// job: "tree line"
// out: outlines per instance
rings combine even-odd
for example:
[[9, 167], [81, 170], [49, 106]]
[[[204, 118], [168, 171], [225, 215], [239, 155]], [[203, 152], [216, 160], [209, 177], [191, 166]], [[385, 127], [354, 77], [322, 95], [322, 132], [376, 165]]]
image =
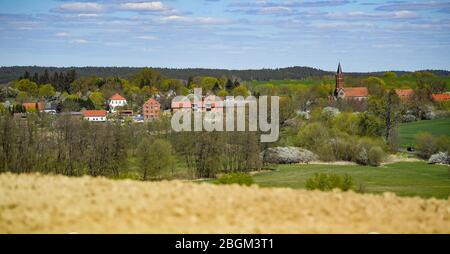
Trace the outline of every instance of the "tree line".
[[51, 173], [72, 176], [90, 175], [117, 178], [133, 175], [136, 179], [149, 180], [173, 177], [176, 170], [187, 169], [187, 177], [194, 178], [214, 177], [219, 173], [247, 171], [260, 168], [261, 164], [259, 154], [261, 149], [256, 132], [216, 132], [206, 133], [202, 132], [176, 133], [170, 131], [170, 119], [164, 119], [150, 124], [116, 123], [94, 123], [66, 115], [55, 116], [44, 114], [31, 114], [25, 119], [15, 118], [8, 114], [1, 114], [0, 119], [0, 172], [28, 173], [33, 172]]

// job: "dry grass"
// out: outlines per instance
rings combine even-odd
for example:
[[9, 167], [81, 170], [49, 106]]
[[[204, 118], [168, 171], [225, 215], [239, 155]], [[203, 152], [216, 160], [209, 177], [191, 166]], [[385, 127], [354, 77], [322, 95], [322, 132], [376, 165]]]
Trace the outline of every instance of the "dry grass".
[[67, 233], [71, 232], [90, 233], [367, 233], [371, 232], [388, 233], [450, 233], [450, 200], [444, 200], [412, 198], [401, 198], [392, 194], [376, 195], [334, 192], [329, 193], [277, 188], [267, 188], [232, 186], [222, 186], [177, 182], [138, 182], [127, 180], [117, 181], [92, 177], [72, 178], [60, 176], [24, 175], [2, 174], [0, 178], [0, 233]]

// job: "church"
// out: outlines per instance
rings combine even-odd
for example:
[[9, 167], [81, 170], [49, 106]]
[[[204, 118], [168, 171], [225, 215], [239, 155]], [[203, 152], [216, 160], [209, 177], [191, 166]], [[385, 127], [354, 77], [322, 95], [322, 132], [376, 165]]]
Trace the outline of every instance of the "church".
[[367, 87], [344, 87], [344, 73], [343, 75], [341, 64], [339, 63], [336, 75], [336, 87], [334, 91], [334, 99], [356, 100], [360, 101], [365, 100], [368, 98], [369, 93]]

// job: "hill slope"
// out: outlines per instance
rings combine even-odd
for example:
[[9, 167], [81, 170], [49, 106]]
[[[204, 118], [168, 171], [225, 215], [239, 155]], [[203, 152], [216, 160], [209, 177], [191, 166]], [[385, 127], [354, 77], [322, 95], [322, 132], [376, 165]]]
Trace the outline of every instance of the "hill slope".
[[443, 200], [412, 198], [401, 198], [391, 194], [379, 195], [366, 195], [336, 192], [329, 193], [287, 189], [232, 186], [222, 186], [177, 182], [136, 182], [128, 180], [120, 181], [89, 177], [73, 178], [58, 176], [24, 175], [1, 174], [0, 182], [0, 233], [66, 233], [70, 232], [107, 233], [264, 233], [367, 233], [371, 232], [390, 233], [450, 233], [450, 200]]

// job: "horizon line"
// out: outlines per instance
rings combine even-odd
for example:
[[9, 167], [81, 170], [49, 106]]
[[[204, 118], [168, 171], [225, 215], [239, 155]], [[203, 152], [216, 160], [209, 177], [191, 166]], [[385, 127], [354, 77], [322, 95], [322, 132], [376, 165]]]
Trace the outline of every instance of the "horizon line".
[[[310, 66], [301, 66], [299, 65], [283, 67], [264, 67], [256, 69], [255, 68], [243, 69], [231, 69], [223, 68], [201, 67], [167, 67], [145, 66], [94, 66], [96, 65], [88, 66], [89, 65], [83, 66], [54, 66], [32, 65], [11, 65], [9, 66], [1, 65], [0, 68], [11, 68], [15, 67], [24, 68], [28, 67], [49, 68], [66, 68], [64, 69], [71, 68], [141, 68], [164, 69], [177, 69], [181, 70], [190, 69], [220, 70], [231, 71], [251, 71], [272, 70], [292, 68], [309, 68], [318, 70], [326, 72], [335, 73], [335, 71], [331, 70], [326, 70], [321, 68]], [[417, 70], [387, 70], [365, 71], [342, 71], [345, 73], [375, 73], [398, 72], [412, 72], [410, 73], [425, 71], [439, 71], [450, 72], [450, 70], [444, 69], [421, 69]]]

